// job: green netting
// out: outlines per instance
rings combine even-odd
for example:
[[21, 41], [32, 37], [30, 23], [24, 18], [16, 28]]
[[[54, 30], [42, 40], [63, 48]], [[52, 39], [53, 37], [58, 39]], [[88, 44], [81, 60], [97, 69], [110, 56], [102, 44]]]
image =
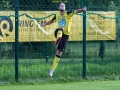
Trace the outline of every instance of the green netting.
[[[68, 44], [67, 48], [63, 55], [52, 79], [49, 78], [48, 74], [48, 70], [51, 68], [53, 59], [55, 55], [56, 50], [56, 46], [54, 45], [54, 41], [49, 42], [45, 42], [37, 41], [32, 42], [28, 41], [30, 42], [19, 42], [18, 52], [19, 54], [19, 80], [23, 81], [24, 82], [40, 82], [59, 81], [80, 80], [82, 77], [82, 67], [83, 47], [82, 41], [69, 41]], [[86, 0], [87, 11], [94, 11], [92, 12], [87, 12], [86, 15], [95, 15], [105, 19], [106, 18], [110, 19], [112, 22], [112, 20], [116, 20], [116, 40], [108, 40], [110, 41], [105, 40], [97, 41], [98, 40], [88, 41], [86, 42], [87, 46], [86, 52], [87, 56], [86, 55], [87, 65], [87, 78], [90, 79], [119, 79], [120, 70], [119, 69], [120, 61], [119, 56], [120, 58], [120, 45], [119, 47], [120, 37], [120, 8], [119, 0]], [[9, 81], [14, 80], [15, 73], [14, 70], [15, 49], [15, 45], [14, 42], [0, 42], [0, 80], [3, 81]], [[44, 17], [32, 17], [28, 14], [25, 12], [30, 11], [57, 11], [58, 9], [59, 2], [54, 2], [51, 0], [19, 0], [19, 11], [24, 11], [24, 13], [18, 15], [19, 18], [23, 16], [25, 16], [30, 19], [32, 20], [34, 19], [41, 22], [42, 21], [47, 18], [54, 16], [54, 13]], [[1, 13], [0, 18], [14, 18], [15, 16], [14, 14], [9, 11], [15, 11], [15, 0], [1, 0], [0, 3], [0, 12], [4, 11], [8, 14], [4, 15], [2, 14]], [[81, 0], [67, 0], [67, 2], [65, 2], [67, 11], [68, 10], [72, 10], [77, 9], [83, 7], [83, 1]], [[105, 16], [101, 14], [93, 12], [96, 11], [112, 11], [116, 12], [116, 16], [114, 17]], [[79, 16], [83, 16], [83, 14], [78, 14]], [[90, 36], [94, 38], [94, 35]], [[108, 27], [110, 26], [105, 26]], [[32, 29], [31, 27], [30, 30]]]

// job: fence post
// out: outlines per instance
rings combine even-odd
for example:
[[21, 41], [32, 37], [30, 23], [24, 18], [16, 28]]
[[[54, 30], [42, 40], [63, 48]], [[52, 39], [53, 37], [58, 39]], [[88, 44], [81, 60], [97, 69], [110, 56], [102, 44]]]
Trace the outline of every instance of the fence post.
[[15, 0], [15, 81], [18, 81], [18, 26], [19, 28], [18, 23], [18, 12], [19, 4], [19, 0]]
[[[86, 12], [83, 12], [83, 79], [86, 78]], [[83, 0], [83, 6], [86, 6], [86, 0]]]
[[46, 42], [46, 62], [48, 62], [48, 42]]
[[105, 41], [100, 41], [100, 45], [99, 52], [99, 56], [103, 61], [103, 59], [105, 55]]

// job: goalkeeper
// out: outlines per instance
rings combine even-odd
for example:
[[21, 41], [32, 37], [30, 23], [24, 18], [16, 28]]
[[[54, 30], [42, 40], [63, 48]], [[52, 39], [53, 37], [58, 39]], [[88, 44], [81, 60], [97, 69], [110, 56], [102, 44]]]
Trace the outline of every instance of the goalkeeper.
[[54, 18], [46, 22], [41, 24], [41, 26], [49, 25], [55, 22], [58, 22], [59, 28], [55, 30], [55, 35], [56, 39], [55, 43], [57, 46], [56, 56], [55, 57], [53, 61], [53, 65], [49, 72], [49, 75], [52, 76], [53, 76], [53, 73], [58, 64], [59, 61], [62, 55], [62, 54], [66, 47], [70, 33], [71, 19], [74, 14], [80, 13], [86, 11], [86, 7], [71, 11], [67, 12], [65, 9], [65, 5], [62, 1], [59, 5], [58, 10], [59, 8], [60, 13], [55, 15], [56, 16], [52, 17]]

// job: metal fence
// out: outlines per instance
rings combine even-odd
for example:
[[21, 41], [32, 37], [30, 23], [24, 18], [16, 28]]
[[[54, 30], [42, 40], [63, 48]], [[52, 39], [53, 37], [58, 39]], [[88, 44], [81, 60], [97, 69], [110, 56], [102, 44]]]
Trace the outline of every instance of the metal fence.
[[[58, 9], [59, 2], [63, 1], [61, 0], [1, 0], [0, 3], [0, 23], [1, 27], [0, 34], [1, 39], [0, 46], [0, 59], [1, 57], [0, 64], [0, 81], [7, 81], [20, 80], [30, 82], [37, 82], [35, 81], [42, 82], [47, 82], [51, 81], [51, 79], [49, 79], [48, 72], [52, 64], [53, 59], [55, 55], [56, 47], [54, 44], [54, 40], [52, 41], [47, 41], [47, 37], [44, 42], [39, 40], [37, 41], [31, 41], [31, 39], [27, 41], [23, 40], [27, 38], [25, 33], [20, 33], [24, 31], [25, 31], [29, 33], [30, 30], [33, 31], [38, 29], [32, 27], [32, 26], [34, 22], [31, 22], [35, 20], [40, 23], [44, 22], [47, 17], [39, 17], [39, 13], [35, 16], [36, 15], [32, 16], [27, 12], [33, 12], [31, 13], [43, 11], [49, 12], [47, 11], [57, 11]], [[84, 73], [85, 78], [89, 78], [91, 79], [101, 77], [105, 79], [110, 78], [110, 79], [114, 79], [119, 78], [119, 74], [120, 54], [119, 55], [120, 49], [119, 43], [120, 41], [120, 17], [119, 0], [99, 0], [88, 0], [84, 1], [80, 0], [63, 0], [64, 3], [65, 1], [66, 6], [66, 10], [74, 10], [80, 8], [82, 8], [86, 3], [87, 11], [101, 11], [105, 12], [109, 11], [113, 11], [115, 12], [115, 16], [113, 17], [105, 16], [102, 14], [97, 13], [93, 13], [94, 14], [99, 17], [103, 18], [103, 19], [107, 18], [112, 21], [111, 22], [115, 20], [116, 39], [114, 40], [92, 40], [86, 41], [85, 40], [84, 45], [82, 40], [70, 41], [68, 43], [67, 49], [66, 49], [55, 72], [55, 74], [52, 80], [53, 80], [56, 81], [60, 80], [64, 81], [69, 80], [79, 80], [83, 75], [83, 71]], [[85, 63], [83, 60], [83, 56], [85, 53]], [[90, 36], [96, 38], [95, 34]], [[86, 51], [84, 53], [84, 48], [82, 47], [86, 47]], [[20, 20], [24, 17], [26, 17], [25, 20]], [[79, 16], [83, 17], [85, 15], [81, 14]], [[87, 18], [87, 15], [92, 14], [92, 13], [88, 13], [86, 15]], [[77, 27], [78, 31], [83, 31], [78, 28]], [[108, 24], [105, 28], [110, 27]], [[87, 24], [86, 28], [88, 28], [88, 23], [86, 22]], [[85, 64], [87, 65], [84, 67], [82, 66]], [[11, 21], [9, 20], [12, 20], [12, 24], [11, 26]], [[15, 38], [12, 41], [11, 38]], [[81, 20], [80, 24], [83, 23]], [[30, 23], [29, 20], [32, 20]], [[28, 26], [31, 25], [31, 27]], [[21, 35], [21, 37], [18, 36]], [[10, 34], [13, 33], [15, 34]]]

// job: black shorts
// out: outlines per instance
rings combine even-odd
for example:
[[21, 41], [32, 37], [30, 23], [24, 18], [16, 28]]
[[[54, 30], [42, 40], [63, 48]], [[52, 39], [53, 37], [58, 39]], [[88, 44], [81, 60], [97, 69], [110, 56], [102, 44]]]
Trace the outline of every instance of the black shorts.
[[57, 50], [64, 51], [66, 48], [69, 37], [69, 35], [67, 35], [63, 34], [62, 37], [62, 38], [58, 45]]

